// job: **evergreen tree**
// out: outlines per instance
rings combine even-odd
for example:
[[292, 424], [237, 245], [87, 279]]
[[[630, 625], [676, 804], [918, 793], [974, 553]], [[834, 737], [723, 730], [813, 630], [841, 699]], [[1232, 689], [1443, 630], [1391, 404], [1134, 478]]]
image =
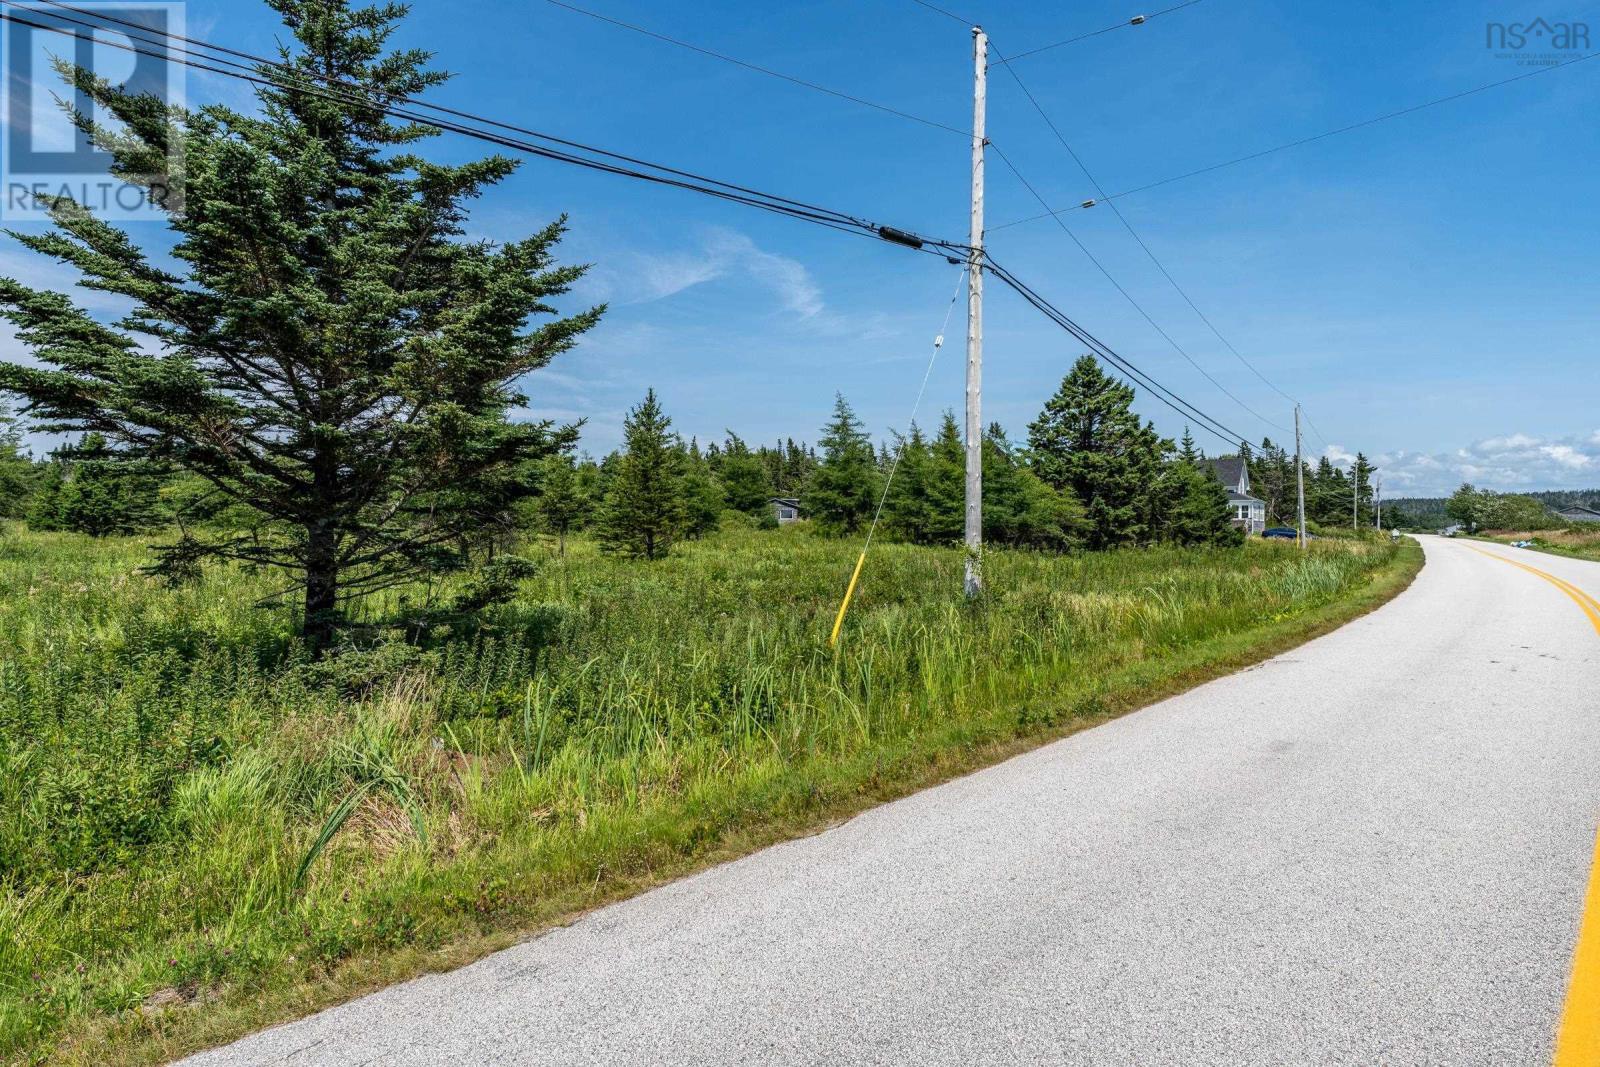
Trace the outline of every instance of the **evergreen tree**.
[[926, 438], [917, 424], [913, 421], [906, 435], [895, 434], [895, 443], [889, 468], [885, 468], [885, 477], [891, 469], [893, 474], [884, 503], [884, 527], [892, 538], [917, 543], [929, 543], [932, 539], [931, 530], [933, 525], [931, 491], [934, 461]]
[[66, 484], [65, 463], [56, 459], [45, 464], [29, 502], [25, 517], [30, 529], [41, 531], [59, 531], [65, 529], [62, 511], [62, 499]]
[[631, 410], [624, 423], [625, 448], [615, 456], [598, 529], [601, 545], [605, 550], [651, 560], [665, 556], [684, 529], [683, 469], [685, 457], [652, 388], [639, 406]]
[[67, 476], [65, 483], [59, 488], [54, 506], [55, 528], [101, 537], [143, 532], [160, 524], [160, 481], [148, 462], [129, 458], [112, 450], [102, 435], [88, 433], [77, 446], [59, 450], [57, 456], [64, 460]]
[[783, 479], [778, 488], [780, 495], [794, 497], [802, 491], [816, 465], [815, 456], [804, 446], [796, 443], [791, 437], [785, 441], [784, 452]]
[[1131, 410], [1135, 390], [1105, 374], [1092, 355], [1081, 356], [1028, 431], [1033, 470], [1053, 489], [1070, 491], [1086, 508], [1086, 541], [1094, 549], [1150, 541], [1157, 502], [1154, 494], [1163, 455], [1172, 447]]
[[1222, 544], [1233, 545], [1242, 543], [1245, 534], [1233, 524], [1227, 490], [1212, 471], [1201, 466], [1197, 454], [1190, 448], [1188, 459], [1182, 450], [1167, 466], [1163, 473], [1161, 494], [1165, 499], [1160, 528], [1163, 539], [1184, 545]]
[[683, 459], [681, 487], [684, 533], [691, 538], [698, 538], [717, 529], [725, 504], [724, 491], [713, 475], [709, 465], [692, 446]]
[[965, 528], [965, 447], [961, 429], [953, 413], [947, 409], [943, 416], [939, 432], [929, 446], [928, 515], [929, 524], [925, 536], [929, 544], [957, 544], [963, 540]]
[[983, 502], [984, 538], [985, 542], [1020, 547], [1060, 550], [1075, 544], [1083, 532], [1085, 518], [1081, 504], [1067, 491], [1058, 491], [1045, 484], [1016, 454], [1000, 425], [992, 422], [985, 436], [983, 459]]
[[1255, 450], [1250, 461], [1250, 475], [1252, 492], [1264, 501], [1268, 525], [1294, 526], [1297, 521], [1297, 492], [1293, 457], [1269, 438], [1264, 438], [1259, 449]]
[[26, 514], [35, 483], [35, 464], [22, 452], [22, 430], [20, 420], [15, 417], [4, 401], [0, 399], [0, 519], [19, 518]]
[[758, 518], [768, 515], [771, 510], [771, 500], [775, 493], [766, 465], [748, 447], [745, 442], [730, 430], [722, 452], [718, 472], [727, 507]]
[[535, 509], [539, 528], [558, 538], [558, 554], [564, 556], [566, 538], [571, 531], [580, 526], [589, 501], [580, 482], [578, 470], [571, 456], [566, 454], [558, 454], [547, 457], [541, 464], [540, 492]]
[[870, 520], [877, 502], [882, 477], [871, 442], [843, 395], [837, 395], [833, 418], [824, 429], [821, 439], [822, 456], [802, 495], [802, 507], [824, 532], [836, 534], [852, 534]]
[[1307, 513], [1310, 520], [1322, 525], [1350, 525], [1351, 499], [1349, 482], [1343, 471], [1336, 467], [1327, 456], [1322, 456], [1307, 480]]
[[576, 466], [576, 484], [578, 494], [584, 505], [578, 516], [576, 528], [588, 528], [596, 521], [597, 512], [605, 497], [606, 481], [600, 465], [586, 454]]
[[1367, 528], [1372, 526], [1375, 520], [1374, 507], [1374, 476], [1377, 470], [1362, 452], [1358, 452], [1352, 464], [1351, 483], [1349, 487], [1356, 498], [1353, 505], [1351, 500], [1346, 500], [1346, 515], [1352, 517], [1358, 528]]
[[1204, 457], [1197, 447], [1190, 429], [1186, 424], [1180, 443], [1178, 454], [1179, 459], [1192, 465], [1198, 465]]
[[[574, 440], [573, 429], [509, 420], [508, 410], [526, 404], [515, 383], [575, 343], [603, 309], [527, 329], [584, 271], [553, 262], [563, 221], [524, 239], [499, 244], [468, 239], [465, 205], [516, 167], [504, 156], [456, 166], [425, 162], [413, 146], [437, 130], [388, 118], [378, 106], [434, 88], [447, 76], [425, 69], [426, 52], [384, 50], [405, 8], [397, 3], [355, 10], [346, 0], [272, 0], [286, 26], [292, 82], [257, 88], [260, 113], [244, 114], [217, 104], [183, 113], [76, 71], [74, 88], [94, 104], [83, 113], [114, 116], [120, 128], [92, 131], [114, 156], [113, 174], [164, 196], [170, 181], [179, 183], [183, 212], [167, 215], [181, 277], [154, 263], [130, 238], [66, 198], [47, 201], [56, 229], [17, 237], [23, 246], [76, 267], [91, 287], [132, 298], [138, 305], [118, 326], [105, 326], [61, 296], [0, 278], [0, 310], [44, 367], [0, 364], [0, 387], [25, 396], [48, 430], [102, 432], [120, 455], [176, 463], [271, 522], [270, 537], [186, 536], [163, 560], [176, 569], [208, 555], [281, 569], [304, 591], [304, 626], [315, 649], [328, 645], [348, 598], [466, 563], [464, 546], [487, 513], [499, 514], [536, 490], [527, 466]], [[181, 145], [182, 175], [165, 175], [169, 141]], [[339, 94], [311, 94], [300, 86], [337, 80]], [[162, 347], [159, 355], [145, 354], [140, 335]]]

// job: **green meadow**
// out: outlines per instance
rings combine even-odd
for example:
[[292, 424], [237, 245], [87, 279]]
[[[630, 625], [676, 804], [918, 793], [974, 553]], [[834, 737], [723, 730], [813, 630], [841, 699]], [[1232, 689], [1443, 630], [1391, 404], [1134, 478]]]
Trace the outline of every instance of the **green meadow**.
[[[652, 563], [603, 556], [586, 540], [524, 548], [539, 570], [476, 627], [311, 661], [286, 609], [267, 606], [281, 578], [220, 565], [193, 585], [171, 589], [143, 575], [149, 541], [7, 531], [0, 545], [0, 1061], [154, 1062], [414, 973], [460, 962], [593, 905], [839, 817], [1181, 689], [1325, 630], [1397, 592], [1421, 563], [1416, 547], [1368, 541], [1316, 542], [1304, 556], [1288, 543], [1064, 554], [990, 552], [981, 602], [960, 598], [961, 552], [889, 543], [873, 549], [837, 651], [826, 638], [859, 545], [815, 536], [801, 526], [772, 532], [730, 526]], [[416, 588], [387, 594], [422, 599], [442, 591]]]

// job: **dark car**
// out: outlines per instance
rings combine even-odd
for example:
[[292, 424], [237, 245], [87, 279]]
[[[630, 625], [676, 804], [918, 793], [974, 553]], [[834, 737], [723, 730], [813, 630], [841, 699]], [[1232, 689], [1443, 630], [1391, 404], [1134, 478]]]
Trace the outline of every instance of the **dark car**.
[[1298, 535], [1296, 529], [1285, 527], [1275, 527], [1265, 529], [1261, 535], [1264, 538], [1277, 539], [1296, 539]]

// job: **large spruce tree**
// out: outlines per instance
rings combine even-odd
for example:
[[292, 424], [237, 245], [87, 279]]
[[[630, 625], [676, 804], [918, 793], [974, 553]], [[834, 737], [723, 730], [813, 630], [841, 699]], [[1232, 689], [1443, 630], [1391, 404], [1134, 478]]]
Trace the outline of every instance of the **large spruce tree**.
[[716, 466], [727, 507], [759, 518], [769, 515], [772, 509], [771, 500], [774, 494], [774, 486], [762, 459], [736, 434], [730, 430]]
[[[75, 82], [119, 128], [89, 131], [113, 156], [116, 176], [153, 187], [172, 181], [181, 191], [182, 211], [168, 216], [179, 274], [157, 264], [131, 238], [66, 199], [51, 200], [52, 233], [13, 236], [28, 248], [76, 267], [89, 287], [130, 297], [137, 306], [116, 325], [101, 324], [62, 295], [0, 278], [0, 310], [45, 367], [0, 364], [0, 387], [22, 394], [47, 430], [97, 432], [126, 457], [172, 463], [204, 478], [218, 494], [260, 514], [267, 522], [248, 536], [186, 536], [168, 562], [211, 556], [281, 569], [303, 593], [305, 628], [318, 648], [331, 639], [347, 598], [460, 564], [471, 531], [535, 490], [532, 463], [574, 439], [571, 429], [509, 420], [510, 409], [526, 404], [515, 383], [565, 349], [598, 320], [601, 308], [529, 327], [584, 272], [553, 262], [563, 223], [503, 244], [465, 238], [466, 203], [511, 173], [515, 163], [499, 156], [455, 167], [427, 162], [410, 147], [437, 131], [387, 118], [380, 104], [437, 86], [446, 75], [426, 69], [427, 53], [385, 50], [403, 6], [352, 7], [344, 0], [269, 0], [288, 28], [287, 74], [272, 73], [254, 115], [213, 104], [188, 113], [127, 94], [78, 70]], [[182, 156], [181, 174], [163, 173], [175, 142]], [[337, 94], [316, 91], [328, 78], [342, 83]]]
[[802, 495], [803, 508], [825, 532], [839, 534], [853, 533], [869, 521], [877, 503], [882, 476], [871, 441], [845, 398], [837, 394], [833, 418], [825, 428], [819, 442], [822, 456], [811, 476]]
[[1153, 540], [1158, 508], [1157, 484], [1164, 455], [1172, 449], [1171, 442], [1160, 437], [1152, 426], [1131, 410], [1135, 390], [1106, 374], [1092, 355], [1080, 357], [1029, 429], [1030, 456], [1035, 472], [1052, 488], [1071, 491], [1086, 511], [1085, 540], [1095, 549]]
[[652, 388], [640, 405], [630, 411], [624, 422], [625, 449], [611, 461], [605, 502], [600, 514], [598, 532], [603, 549], [647, 560], [663, 557], [684, 532], [685, 512], [683, 484], [686, 455], [676, 435], [670, 431], [671, 420], [664, 413]]

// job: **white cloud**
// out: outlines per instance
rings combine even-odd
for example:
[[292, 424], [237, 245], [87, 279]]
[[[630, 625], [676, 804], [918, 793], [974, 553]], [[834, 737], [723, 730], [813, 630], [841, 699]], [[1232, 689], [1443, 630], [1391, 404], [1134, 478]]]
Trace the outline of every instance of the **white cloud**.
[[1373, 457], [1383, 476], [1386, 495], [1446, 495], [1464, 481], [1499, 491], [1521, 491], [1586, 488], [1600, 472], [1600, 432], [1544, 437], [1518, 432], [1483, 439], [1446, 453], [1397, 452]]
[[1595, 462], [1594, 457], [1577, 451], [1573, 446], [1562, 444], [1540, 446], [1539, 451], [1564, 466], [1577, 469], [1586, 468]]
[[1329, 444], [1323, 452], [1323, 456], [1330, 460], [1334, 466], [1342, 468], [1350, 466], [1355, 459], [1355, 454], [1336, 444]]

